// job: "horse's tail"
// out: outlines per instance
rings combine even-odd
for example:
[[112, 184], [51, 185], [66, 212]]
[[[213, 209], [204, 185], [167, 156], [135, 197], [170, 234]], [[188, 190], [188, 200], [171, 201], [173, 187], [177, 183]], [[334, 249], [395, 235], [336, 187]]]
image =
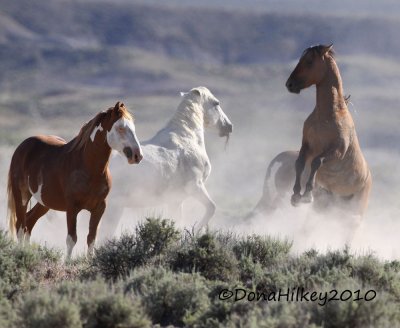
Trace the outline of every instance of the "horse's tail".
[[12, 238], [15, 239], [16, 237], [16, 224], [17, 220], [16, 213], [16, 207], [14, 195], [12, 186], [11, 175], [11, 166], [8, 175], [8, 184], [7, 188], [8, 200], [8, 208], [7, 212], [9, 228], [9, 232]]
[[272, 206], [271, 202], [272, 202], [270, 190], [269, 185], [269, 180], [270, 182], [272, 168], [277, 162], [281, 162], [281, 157], [282, 153], [280, 153], [272, 159], [267, 168], [266, 176], [265, 177], [263, 187], [263, 191], [262, 195], [260, 199], [252, 211], [246, 215], [245, 220], [250, 219], [259, 213], [264, 211], [264, 210], [269, 208]]
[[263, 193], [262, 197], [256, 207], [256, 210], [259, 206], [263, 209], [268, 207], [271, 206], [271, 194], [269, 186], [270, 183], [269, 183], [271, 176], [272, 167], [277, 163], [281, 162], [282, 161], [281, 157], [282, 153], [280, 153], [272, 159], [267, 168], [266, 176], [265, 176], [263, 188]]

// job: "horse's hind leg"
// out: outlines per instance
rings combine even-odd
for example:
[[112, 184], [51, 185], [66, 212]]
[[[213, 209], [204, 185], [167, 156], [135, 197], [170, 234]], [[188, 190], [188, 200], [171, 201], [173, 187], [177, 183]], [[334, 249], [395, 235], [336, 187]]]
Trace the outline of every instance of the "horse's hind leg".
[[196, 191], [191, 195], [194, 197], [201, 203], [206, 207], [206, 211], [196, 230], [200, 230], [205, 226], [206, 226], [211, 218], [214, 214], [216, 209], [216, 206], [214, 202], [209, 195], [203, 183], [202, 182], [199, 186], [198, 184]]
[[369, 201], [369, 197], [372, 185], [372, 179], [371, 174], [369, 171], [368, 176], [368, 177], [363, 188], [356, 194], [354, 196], [354, 202], [356, 202], [356, 212], [362, 217], [363, 217], [368, 206]]
[[29, 242], [32, 230], [38, 219], [44, 215], [48, 212], [49, 208], [44, 206], [39, 203], [37, 203], [26, 215], [26, 240]]
[[183, 202], [181, 201], [179, 202], [173, 202], [169, 204], [168, 205], [168, 214], [169, 218], [176, 220], [174, 221], [178, 221], [182, 220], [183, 206]]
[[16, 224], [15, 226], [17, 234], [18, 241], [23, 244], [26, 226], [26, 214], [28, 205], [31, 195], [29, 191], [24, 189], [25, 188], [20, 188], [19, 184], [15, 180], [12, 183], [12, 194], [14, 198], [15, 206]]

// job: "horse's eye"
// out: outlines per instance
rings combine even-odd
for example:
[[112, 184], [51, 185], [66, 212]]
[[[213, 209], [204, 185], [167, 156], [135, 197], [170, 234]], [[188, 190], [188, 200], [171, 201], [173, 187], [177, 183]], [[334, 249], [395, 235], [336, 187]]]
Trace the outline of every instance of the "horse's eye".
[[125, 128], [120, 126], [120, 127], [117, 128], [118, 132], [123, 133], [125, 130]]
[[313, 63], [313, 60], [311, 59], [307, 59], [306, 62], [305, 62], [308, 67], [311, 67]]

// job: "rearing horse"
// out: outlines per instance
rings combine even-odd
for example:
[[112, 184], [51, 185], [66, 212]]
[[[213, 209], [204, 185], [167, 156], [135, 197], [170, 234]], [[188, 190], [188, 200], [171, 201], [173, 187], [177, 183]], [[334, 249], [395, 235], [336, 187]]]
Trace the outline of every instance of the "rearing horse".
[[[306, 49], [303, 53], [297, 65], [287, 81], [286, 86], [289, 92], [296, 93], [312, 85], [316, 85], [316, 106], [304, 123], [302, 145], [295, 166], [296, 178], [291, 201], [294, 206], [302, 202], [313, 202], [313, 197], [312, 193], [315, 183], [334, 197], [339, 200], [341, 204], [348, 204], [350, 214], [362, 217], [367, 207], [372, 181], [371, 175], [365, 159], [361, 151], [352, 117], [347, 107], [346, 100], [343, 96], [342, 80], [334, 58], [332, 46], [317, 45]], [[306, 162], [310, 163], [311, 168], [304, 194], [300, 194], [301, 189], [300, 180]]]
[[[41, 135], [28, 138], [19, 145], [12, 156], [8, 177], [8, 203], [9, 225], [10, 231], [13, 236], [18, 232], [18, 239], [21, 243], [25, 238], [29, 241], [32, 230], [37, 220], [41, 217], [50, 209], [66, 212], [68, 232], [67, 241], [67, 257], [70, 257], [74, 246], [77, 242], [76, 223], [78, 213], [84, 208], [90, 212], [89, 232], [87, 237], [88, 253], [92, 252], [97, 232], [98, 225], [106, 206], [105, 200], [111, 186], [111, 179], [108, 166], [111, 149], [115, 149], [124, 155], [130, 164], [139, 163], [142, 158], [142, 151], [135, 133], [135, 128], [132, 117], [122, 103], [118, 102], [115, 106], [98, 114], [82, 127], [78, 135], [68, 143], [56, 136], [45, 136]], [[27, 212], [28, 203], [32, 196], [38, 201], [31, 210]]]

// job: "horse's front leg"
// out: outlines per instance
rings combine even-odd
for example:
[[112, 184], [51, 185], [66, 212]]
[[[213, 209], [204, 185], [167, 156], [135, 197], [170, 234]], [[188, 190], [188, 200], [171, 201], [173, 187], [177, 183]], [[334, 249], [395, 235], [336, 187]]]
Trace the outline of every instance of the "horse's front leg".
[[77, 241], [77, 235], [76, 228], [77, 216], [80, 211], [81, 210], [75, 207], [69, 207], [71, 208], [67, 208], [66, 214], [67, 220], [67, 225], [68, 235], [66, 239], [67, 249], [67, 260], [69, 260], [71, 256], [72, 252], [73, 249]]
[[92, 255], [95, 242], [97, 233], [97, 229], [101, 218], [104, 212], [106, 207], [106, 203], [104, 199], [95, 209], [90, 212], [91, 214], [89, 224], [89, 232], [87, 237], [88, 253], [89, 256]]
[[295, 183], [293, 189], [293, 194], [291, 198], [291, 204], [294, 206], [298, 206], [301, 200], [301, 176], [304, 170], [306, 161], [306, 157], [308, 150], [308, 145], [304, 143], [303, 143], [299, 153], [299, 155], [295, 163], [295, 167], [296, 175]]

